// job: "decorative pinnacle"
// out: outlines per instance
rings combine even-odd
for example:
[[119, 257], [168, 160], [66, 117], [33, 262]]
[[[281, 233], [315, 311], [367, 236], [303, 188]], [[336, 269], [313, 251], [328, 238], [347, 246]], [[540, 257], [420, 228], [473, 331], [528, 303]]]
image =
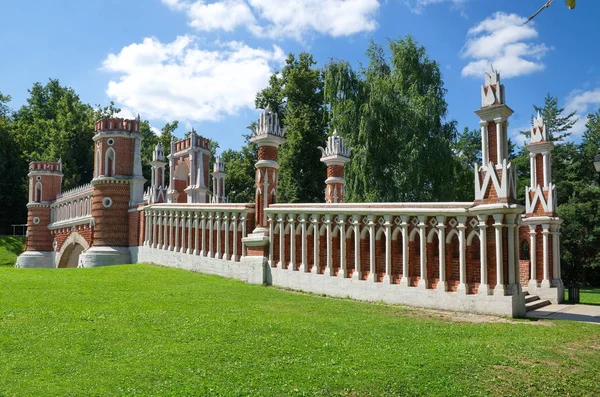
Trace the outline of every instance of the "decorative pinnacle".
[[164, 151], [160, 142], [158, 142], [153, 152], [152, 159], [154, 161], [164, 161]]
[[544, 141], [548, 141], [547, 131], [546, 130], [546, 126], [542, 117], [538, 110], [537, 117], [533, 117], [533, 125], [531, 129], [531, 143], [535, 143]]
[[319, 146], [318, 148], [322, 153], [322, 158], [332, 156], [339, 156], [349, 158], [352, 148], [346, 147], [341, 136], [338, 136], [337, 130], [334, 130], [332, 135], [328, 137], [327, 144], [325, 148]]
[[484, 82], [485, 84], [482, 88], [482, 107], [490, 106], [505, 103], [504, 91], [504, 87], [500, 81], [500, 75], [493, 67], [493, 65], [490, 65], [490, 71], [485, 73]]
[[213, 172], [216, 173], [221, 173], [225, 172], [224, 165], [220, 156], [217, 156], [214, 163], [213, 168]]
[[267, 134], [276, 136], [284, 139], [285, 129], [282, 129], [280, 126], [277, 113], [272, 111], [268, 105], [260, 116], [257, 127], [254, 132], [254, 136], [266, 135]]

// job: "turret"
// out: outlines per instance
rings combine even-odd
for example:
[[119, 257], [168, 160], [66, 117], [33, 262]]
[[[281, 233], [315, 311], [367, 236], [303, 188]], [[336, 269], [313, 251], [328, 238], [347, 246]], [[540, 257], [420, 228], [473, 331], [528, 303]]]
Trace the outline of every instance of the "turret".
[[338, 136], [337, 131], [334, 130], [333, 134], [328, 138], [326, 147], [317, 147], [322, 153], [321, 161], [325, 163], [327, 167], [327, 174], [325, 196], [325, 203], [344, 203], [345, 186], [344, 173], [343, 169], [345, 164], [350, 161], [350, 153], [352, 149], [345, 146], [342, 137]]
[[80, 256], [84, 267], [99, 266], [120, 263], [128, 263], [130, 259], [128, 247], [130, 236], [132, 241], [137, 240], [136, 235], [129, 236], [129, 224], [126, 220], [129, 216], [129, 209], [136, 206], [143, 201], [143, 187], [145, 180], [142, 175], [141, 152], [141, 142], [143, 138], [140, 132], [140, 116], [133, 120], [116, 118], [99, 120], [95, 125], [94, 146], [94, 177], [91, 182], [93, 187], [92, 204], [92, 216], [94, 220], [94, 234], [92, 247]]
[[525, 197], [526, 201], [526, 213], [521, 222], [528, 227], [529, 237], [529, 268], [522, 269], [529, 276], [528, 287], [529, 293], [546, 297], [554, 301], [559, 302], [563, 300], [564, 290], [561, 278], [560, 253], [560, 237], [559, 232], [562, 221], [556, 214], [557, 198], [556, 188], [551, 179], [551, 153], [554, 146], [549, 140], [547, 129], [542, 117], [539, 112], [533, 120], [530, 137], [530, 142], [524, 146], [530, 151], [530, 186], [526, 187]]
[[213, 170], [212, 174], [213, 178], [213, 190], [212, 203], [223, 203], [227, 202], [227, 197], [225, 191], [225, 170], [224, 165], [220, 157], [216, 157], [215, 162], [213, 166]]
[[154, 150], [152, 156], [152, 161], [150, 162], [151, 168], [151, 186], [149, 199], [150, 203], [161, 203], [166, 201], [165, 174], [165, 167], [166, 165], [163, 147], [159, 141]]
[[211, 156], [210, 147], [210, 141], [206, 138], [198, 135], [193, 128], [189, 137], [181, 140], [173, 140], [171, 143], [171, 152], [168, 157], [170, 174], [169, 181], [169, 186], [167, 192], [167, 201], [171, 203], [207, 203], [209, 200], [208, 192], [209, 180], [209, 165]]
[[52, 242], [53, 238], [48, 227], [51, 221], [51, 212], [50, 205], [61, 192], [62, 176], [62, 163], [60, 159], [58, 162], [48, 162], [38, 161], [29, 163], [29, 201], [27, 205], [28, 212], [26, 242], [26, 252], [18, 257], [16, 267], [53, 267], [54, 263]]
[[475, 178], [475, 204], [512, 203], [516, 203], [516, 171], [508, 159], [508, 118], [513, 114], [513, 110], [506, 105], [504, 87], [500, 82], [500, 74], [492, 67], [489, 73], [485, 73], [485, 84], [482, 88], [482, 107], [476, 113], [480, 119], [482, 147], [482, 166], [476, 165]]
[[280, 125], [277, 114], [267, 107], [261, 115], [256, 129], [250, 140], [258, 145], [258, 160], [255, 165], [256, 169], [256, 197], [255, 201], [256, 209], [256, 228], [265, 234], [267, 231], [267, 218], [265, 210], [269, 205], [276, 203], [277, 198], [278, 176], [279, 163], [277, 163], [278, 153], [278, 147], [286, 141], [284, 136], [285, 132]]

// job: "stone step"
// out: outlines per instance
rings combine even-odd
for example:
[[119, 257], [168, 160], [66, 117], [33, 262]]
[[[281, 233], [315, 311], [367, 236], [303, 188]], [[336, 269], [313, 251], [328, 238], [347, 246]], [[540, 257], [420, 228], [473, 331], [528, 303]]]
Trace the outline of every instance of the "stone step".
[[525, 302], [527, 303], [541, 299], [536, 295], [531, 295], [527, 294], [525, 297]]
[[539, 298], [536, 300], [525, 304], [526, 312], [534, 310], [550, 305], [552, 303], [548, 300], [540, 300]]

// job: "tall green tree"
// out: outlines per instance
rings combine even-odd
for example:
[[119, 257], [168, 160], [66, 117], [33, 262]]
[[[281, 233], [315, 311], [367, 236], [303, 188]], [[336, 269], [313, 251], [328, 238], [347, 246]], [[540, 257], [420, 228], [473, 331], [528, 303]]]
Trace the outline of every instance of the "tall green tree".
[[271, 77], [269, 86], [257, 94], [256, 101], [257, 108], [264, 108], [268, 106], [278, 114], [285, 129], [286, 143], [280, 147], [278, 161], [280, 165], [278, 193], [278, 200], [282, 202], [323, 202], [326, 175], [324, 165], [320, 160], [320, 153], [316, 147], [323, 145], [326, 139], [326, 116], [323, 97], [323, 83], [321, 71], [315, 67], [316, 63], [309, 53], [302, 53], [297, 57], [291, 53], [286, 60], [286, 64], [281, 73], [276, 73]]
[[465, 128], [457, 137], [456, 141], [452, 145], [455, 157], [453, 162], [454, 166], [454, 176], [453, 174], [454, 185], [453, 194], [454, 192], [453, 200], [460, 201], [472, 201], [474, 194], [474, 172], [473, 164], [481, 164], [481, 135], [479, 130]]
[[325, 100], [330, 111], [331, 125], [345, 138], [348, 145], [354, 148], [352, 162], [346, 166], [346, 192], [348, 201], [406, 201], [449, 200], [455, 195], [452, 188], [453, 172], [453, 154], [451, 146], [456, 134], [455, 121], [446, 121], [447, 106], [442, 78], [438, 63], [429, 58], [424, 47], [419, 45], [410, 35], [403, 39], [388, 41], [388, 54], [383, 47], [372, 42], [367, 50], [368, 66], [355, 70], [345, 61], [331, 61], [325, 68]]
[[27, 167], [25, 162], [21, 159], [19, 146], [15, 143], [12, 131], [13, 126], [11, 113], [8, 104], [11, 98], [0, 93], [0, 202], [2, 202], [2, 206], [0, 206], [0, 234], [5, 234], [10, 233], [10, 224], [20, 224], [25, 223], [27, 210], [25, 206], [27, 199], [27, 195], [26, 184], [22, 182], [27, 172]]

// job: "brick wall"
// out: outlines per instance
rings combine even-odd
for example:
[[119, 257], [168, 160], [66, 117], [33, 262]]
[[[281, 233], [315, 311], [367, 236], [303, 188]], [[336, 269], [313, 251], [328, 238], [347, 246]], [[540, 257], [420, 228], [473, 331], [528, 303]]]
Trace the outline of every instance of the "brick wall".
[[[28, 236], [26, 239], [26, 251], [52, 251], [52, 243], [53, 239], [47, 226], [50, 222], [50, 206], [36, 206], [28, 208], [28, 216], [27, 220], [28, 230]], [[35, 217], [39, 218], [39, 222], [37, 225], [32, 222]]]
[[[128, 183], [107, 183], [105, 184], [97, 184], [94, 188], [92, 199], [92, 215], [96, 222], [94, 234], [94, 246], [117, 246], [124, 247], [129, 246], [129, 222], [123, 221], [128, 218], [130, 188]], [[105, 208], [102, 201], [107, 197], [111, 198], [113, 202], [109, 208]]]

